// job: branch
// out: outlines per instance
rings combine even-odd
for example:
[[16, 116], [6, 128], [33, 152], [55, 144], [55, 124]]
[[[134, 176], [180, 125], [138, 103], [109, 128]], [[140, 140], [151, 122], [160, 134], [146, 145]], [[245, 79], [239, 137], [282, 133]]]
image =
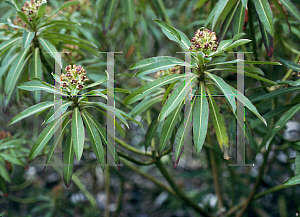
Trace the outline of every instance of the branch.
[[157, 168], [159, 169], [161, 173], [168, 182], [174, 191], [178, 196], [186, 205], [191, 207], [197, 212], [205, 217], [213, 217], [213, 215], [209, 213], [205, 210], [202, 208], [196, 203], [184, 194], [181, 190], [177, 185], [171, 176], [162, 163], [160, 159], [157, 161], [156, 162]]

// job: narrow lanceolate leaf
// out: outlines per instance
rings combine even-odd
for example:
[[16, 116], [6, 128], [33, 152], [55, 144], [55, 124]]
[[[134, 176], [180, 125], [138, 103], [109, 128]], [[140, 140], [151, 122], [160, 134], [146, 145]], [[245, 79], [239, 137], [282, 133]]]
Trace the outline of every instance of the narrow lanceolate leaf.
[[300, 13], [299, 9], [295, 6], [291, 0], [279, 0], [282, 4], [292, 15], [293, 16], [294, 16], [297, 21], [300, 22]]
[[236, 90], [236, 89], [229, 85], [227, 85], [231, 88], [232, 92], [236, 94], [235, 96], [237, 99], [239, 101], [245, 105], [243, 106], [245, 106], [257, 116], [267, 127], [267, 123], [265, 119], [261, 116], [256, 108], [247, 97], [244, 96], [241, 92]]
[[168, 99], [161, 110], [159, 118], [159, 122], [160, 122], [166, 118], [184, 99], [186, 96], [190, 91], [191, 86], [191, 82], [199, 76], [197, 75], [193, 75], [195, 76], [191, 76], [187, 81], [182, 81], [182, 82], [178, 87], [173, 90]]
[[47, 155], [47, 157], [44, 168], [44, 172], [45, 172], [50, 161], [56, 147], [59, 142], [63, 140], [60, 139], [62, 139], [64, 132], [67, 126], [71, 121], [71, 119], [65, 119], [62, 124], [62, 127], [60, 132], [59, 133], [58, 137], [54, 143], [52, 144], [50, 149]]
[[149, 82], [132, 92], [129, 96], [126, 97], [123, 103], [124, 105], [129, 104], [131, 104], [143, 98], [158, 88], [164, 85], [174, 82], [174, 81], [182, 79], [186, 77], [186, 75], [178, 74], [174, 74], [176, 75], [171, 75], [158, 79], [155, 80], [151, 82]]
[[227, 16], [223, 24], [222, 23], [222, 27], [220, 33], [218, 37], [221, 41], [222, 40], [225, 38], [230, 27], [234, 17], [237, 11], [240, 1], [240, 0], [233, 6], [233, 7]]
[[6, 169], [1, 163], [0, 166], [0, 177], [1, 177], [6, 181], [10, 183], [11, 181], [9, 174]]
[[272, 92], [259, 96], [251, 100], [253, 102], [261, 101], [264, 100], [268, 100], [278, 96], [281, 95], [294, 92], [299, 91], [300, 91], [300, 87], [298, 86], [294, 87], [293, 87], [282, 89]]
[[57, 53], [58, 52], [55, 47], [55, 46], [51, 44], [48, 40], [41, 38], [39, 38], [39, 41], [42, 46], [51, 57], [55, 59], [55, 53]]
[[269, 145], [277, 132], [278, 132], [283, 128], [284, 128], [286, 123], [300, 110], [300, 104], [298, 104], [294, 106], [289, 110], [279, 119], [275, 125], [275, 126], [272, 130], [268, 139], [266, 143], [267, 149]]
[[64, 9], [80, 3], [80, 1], [70, 1], [68, 2], [67, 2], [61, 6], [61, 7], [56, 10], [51, 14], [47, 17], [50, 18], [51, 17], [60, 11]]
[[22, 37], [17, 37], [19, 38], [15, 38], [5, 41], [3, 41], [0, 45], [0, 51], [2, 52], [8, 49], [15, 44], [19, 42], [20, 42], [20, 41]]
[[54, 107], [52, 108], [51, 109], [47, 115], [43, 123], [41, 124], [47, 124], [53, 121], [55, 115], [56, 119], [60, 117], [61, 115], [65, 113], [69, 106], [73, 103], [72, 101], [68, 102], [63, 101], [61, 106], [59, 108], [55, 108], [56, 111], [54, 113]]
[[40, 18], [41, 17], [45, 14], [47, 5], [47, 1], [42, 1], [42, 2], [39, 7], [38, 10], [38, 12], [36, 18]]
[[262, 36], [262, 39], [268, 55], [270, 57], [272, 57], [273, 53], [273, 37], [267, 32], [265, 27], [263, 25], [259, 19], [260, 28]]
[[7, 94], [15, 88], [17, 81], [18, 81], [23, 69], [24, 64], [25, 64], [24, 60], [29, 50], [29, 46], [28, 48], [23, 51], [25, 52], [21, 52], [19, 56], [17, 57], [16, 61], [12, 63], [11, 67], [7, 75], [7, 77], [5, 83], [5, 93]]
[[[109, 144], [113, 144], [109, 136], [107, 136], [107, 134], [105, 130], [98, 121], [94, 120], [92, 117], [88, 112], [84, 110], [85, 115], [90, 122], [94, 124], [94, 125], [98, 131], [101, 138], [104, 144], [104, 153], [108, 153], [109, 152], [112, 157], [113, 155], [116, 164], [120, 164], [119, 156], [118, 156], [117, 152], [113, 146], [114, 145], [106, 145]], [[108, 152], [105, 151], [106, 147], [108, 148]], [[104, 166], [101, 168], [104, 169]]]
[[285, 59], [280, 58], [279, 59], [283, 64], [284, 65], [287, 67], [296, 71], [300, 71], [300, 66], [297, 64], [293, 62], [284, 60]]
[[42, 111], [48, 108], [53, 106], [54, 104], [54, 102], [52, 101], [46, 101], [48, 102], [43, 102], [36, 105], [34, 105], [26, 109], [14, 117], [13, 117], [9, 123], [10, 124], [8, 125], [13, 124], [25, 118], [34, 114]]
[[64, 149], [63, 160], [63, 177], [66, 187], [69, 187], [71, 183], [73, 171], [74, 157], [74, 151], [72, 141], [72, 136], [71, 132], [69, 132]]
[[146, 152], [148, 148], [151, 144], [151, 142], [153, 139], [158, 127], [158, 123], [157, 120], [158, 116], [156, 115], [152, 120], [152, 121], [149, 127], [148, 128], [145, 139], [145, 150]]
[[61, 118], [54, 122], [51, 122], [42, 132], [39, 136], [35, 143], [32, 147], [30, 151], [28, 161], [29, 161], [35, 158], [48, 142], [56, 131], [57, 131], [58, 128], [62, 123], [71, 113], [71, 110], [70, 112], [66, 112]]
[[295, 168], [294, 171], [295, 175], [296, 175], [300, 174], [300, 151], [298, 150], [296, 150], [295, 164]]
[[101, 84], [107, 81], [107, 77], [105, 77], [103, 78], [98, 81], [88, 85], [83, 88], [84, 89], [90, 88]]
[[158, 70], [163, 70], [171, 68], [177, 65], [182, 65], [180, 66], [186, 65], [184, 61], [179, 59], [178, 60], [177, 62], [169, 60], [165, 60], [154, 63], [143, 68], [139, 70], [138, 71], [135, 76], [139, 76], [146, 75], [150, 73], [160, 71]]
[[175, 140], [173, 146], [172, 158], [173, 166], [176, 167], [177, 167], [181, 155], [183, 150], [186, 138], [189, 133], [191, 128], [192, 116], [192, 109], [195, 98], [194, 98], [192, 102], [192, 104], [187, 112], [184, 113], [186, 114], [185, 116], [182, 120], [179, 127], [175, 137]]
[[224, 50], [227, 51], [231, 49], [250, 42], [252, 41], [248, 39], [241, 39], [239, 40], [238, 40], [233, 43]]
[[242, 5], [243, 3], [244, 8], [248, 9], [247, 5], [248, 1], [249, 0], [242, 0]]
[[78, 108], [79, 107], [75, 107], [73, 112], [72, 119], [72, 124], [71, 128], [73, 144], [74, 150], [78, 161], [80, 160], [83, 152], [84, 142], [85, 135], [84, 130], [83, 122], [81, 116], [81, 114]]
[[245, 64], [263, 64], [278, 65], [283, 65], [281, 63], [277, 62], [262, 61], [247, 61], [246, 59]]
[[240, 2], [233, 19], [233, 23], [232, 28], [233, 35], [235, 35], [243, 32], [243, 29], [245, 17], [245, 9], [242, 3]]
[[116, 7], [117, 9], [118, 3], [120, 1], [116, 0], [110, 0], [112, 1], [108, 1], [105, 9], [104, 27], [103, 29], [106, 31], [110, 26], [115, 15]]
[[130, 28], [132, 28], [134, 23], [135, 11], [135, 5], [134, 0], [129, 0], [125, 2], [126, 4], [126, 12], [127, 18], [129, 25]]
[[25, 82], [18, 85], [18, 88], [21, 89], [29, 91], [43, 90], [49, 93], [53, 93], [63, 95], [68, 95], [68, 93], [67, 92], [58, 90], [53, 86], [47, 83], [42, 81], [41, 79], [37, 78], [32, 78], [31, 81]]
[[214, 15], [213, 21], [212, 24], [212, 30], [214, 30], [216, 24], [221, 14], [229, 1], [230, 0], [219, 0], [216, 7], [217, 7], [215, 12]]
[[[31, 59], [30, 74], [30, 78], [38, 78], [42, 79], [43, 72], [41, 59], [40, 58], [39, 48], [35, 48], [32, 60]], [[40, 102], [41, 96], [41, 91], [34, 91], [33, 94], [35, 102]]]
[[176, 62], [180, 61], [180, 59], [174, 57], [168, 56], [161, 56], [157, 57], [154, 57], [142, 60], [137, 62], [138, 63], [132, 64], [129, 68], [130, 70], [139, 69], [147, 66], [154, 63], [164, 60], [168, 60]]
[[178, 41], [179, 42], [181, 41], [181, 37], [179, 33], [177, 32], [178, 31], [166, 23], [160, 20], [154, 19], [153, 20], [157, 25], [161, 27], [161, 29], [166, 31], [174, 36]]
[[25, 30], [24, 29], [23, 36], [23, 48], [24, 50], [29, 46], [33, 39], [35, 34], [35, 32], [29, 32]]
[[297, 175], [291, 178], [284, 183], [284, 185], [293, 185], [300, 184], [300, 174]]
[[201, 81], [198, 95], [196, 98], [194, 106], [193, 123], [193, 128], [194, 142], [197, 154], [200, 153], [200, 152], [202, 148], [206, 137], [208, 124], [209, 110], [208, 103], [206, 95], [204, 83], [202, 82]]
[[218, 142], [221, 150], [224, 154], [224, 159], [228, 160], [230, 157], [228, 156], [229, 146], [229, 138], [227, 130], [225, 123], [224, 117], [222, 114], [220, 109], [213, 98], [210, 94], [209, 91], [207, 91], [209, 96], [209, 108], [213, 123], [214, 128], [216, 133], [217, 139]]
[[166, 119], [164, 123], [160, 139], [159, 150], [159, 154], [163, 154], [162, 153], [166, 146], [169, 139], [171, 138], [173, 130], [177, 122], [184, 103], [184, 101], [182, 101], [179, 106], [176, 107], [170, 114]]
[[29, 26], [31, 26], [31, 23], [28, 18], [25, 14], [26, 13], [24, 13], [21, 11], [17, 11], [17, 13], [20, 19], [21, 19]]
[[82, 113], [82, 115], [90, 140], [97, 159], [101, 166], [103, 169], [103, 167], [105, 163], [105, 155], [102, 144], [101, 139], [99, 133], [92, 120], [93, 118], [86, 114], [87, 113]]
[[273, 18], [272, 11], [268, 2], [268, 0], [253, 0], [258, 16], [260, 20], [266, 29], [269, 34], [273, 37], [274, 36], [273, 25]]
[[208, 72], [203, 72], [205, 73], [209, 76], [208, 77], [212, 79], [212, 80], [218, 87], [225, 96], [227, 100], [231, 106], [234, 114], [236, 110], [236, 106], [235, 97], [232, 91], [225, 81], [221, 78], [215, 75]]

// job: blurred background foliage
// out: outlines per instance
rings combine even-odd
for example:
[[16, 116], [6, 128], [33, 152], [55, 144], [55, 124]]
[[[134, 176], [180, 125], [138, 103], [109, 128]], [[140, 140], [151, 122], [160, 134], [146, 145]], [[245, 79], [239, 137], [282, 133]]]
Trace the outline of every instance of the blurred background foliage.
[[[4, 216], [130, 216], [138, 217], [165, 216], [202, 216], [187, 204], [176, 197], [155, 166], [147, 164], [147, 158], [136, 153], [132, 153], [121, 147], [122, 152], [136, 158], [145, 165], [138, 166], [125, 162], [120, 171], [113, 167], [109, 169], [111, 173], [104, 174], [91, 150], [85, 151], [81, 161], [74, 166], [73, 182], [69, 188], [64, 187], [60, 169], [50, 167], [44, 174], [42, 155], [32, 163], [27, 163], [27, 155], [40, 130], [40, 125], [48, 113], [45, 112], [36, 117], [31, 117], [11, 126], [6, 126], [10, 119], [18, 113], [34, 103], [29, 92], [16, 89], [9, 103], [0, 110], [0, 177], [1, 181], [0, 202], [0, 214]], [[167, 167], [177, 185], [191, 200], [215, 216], [235, 216], [236, 212], [243, 206], [257, 180], [261, 179], [250, 208], [242, 215], [251, 217], [270, 216], [280, 217], [295, 216], [300, 205], [299, 186], [283, 186], [282, 184], [296, 173], [294, 165], [296, 153], [299, 149], [300, 127], [300, 115], [296, 114], [276, 136], [271, 150], [258, 149], [265, 136], [284, 112], [300, 101], [299, 89], [283, 94], [277, 94], [272, 100], [256, 101], [257, 97], [280, 90], [284, 90], [291, 82], [299, 79], [299, 71], [284, 66], [262, 65], [258, 66], [268, 80], [277, 81], [280, 85], [269, 86], [251, 78], [246, 77], [245, 84], [246, 96], [253, 100], [259, 111], [268, 122], [268, 127], [257, 121], [252, 114], [246, 112], [247, 121], [251, 124], [245, 128], [253, 135], [247, 143], [247, 163], [254, 163], [255, 167], [227, 167], [228, 162], [224, 161], [214, 136], [205, 145], [205, 149], [198, 155], [188, 160], [184, 155], [178, 167], [173, 169], [170, 155], [163, 156], [161, 160]], [[140, 78], [132, 77], [133, 73], [128, 68], [134, 63], [145, 58], [164, 55], [173, 56], [183, 59], [183, 54], [176, 54], [182, 48], [167, 38], [152, 19], [160, 19], [185, 33], [190, 39], [198, 28], [205, 26], [211, 30], [213, 24], [207, 22], [218, 1], [213, 0], [97, 0], [82, 0], [80, 4], [66, 8], [55, 15], [52, 19], [75, 22], [71, 25], [62, 23], [50, 27], [43, 37], [50, 41], [58, 51], [72, 52], [63, 56], [63, 65], [72, 64], [82, 65], [87, 71], [91, 80], [97, 81], [106, 76], [106, 54], [97, 54], [98, 51], [123, 51], [123, 54], [115, 54], [116, 87], [131, 91], [148, 81], [154, 79], [154, 75]], [[246, 56], [247, 60], [287, 61], [298, 63], [300, 52], [300, 32], [299, 23], [280, 2], [275, 0], [269, 1], [273, 14], [274, 30], [273, 45], [264, 46], [259, 18], [255, 11], [253, 2], [249, 0], [243, 23], [243, 31], [252, 42], [246, 46], [241, 46], [239, 51], [254, 51]], [[117, 143], [126, 143], [143, 152], [146, 134], [152, 119], [161, 110], [161, 103], [155, 103], [145, 110], [141, 109], [136, 115], [136, 119], [144, 125], [144, 130], [132, 122], [123, 140], [117, 139]], [[229, 28], [224, 30], [227, 16], [223, 14], [215, 24], [214, 31], [225, 39], [234, 37], [234, 23], [228, 22]], [[15, 10], [1, 0], [1, 23], [10, 22], [17, 19]], [[22, 30], [3, 24], [0, 28], [0, 42], [22, 34]], [[1, 55], [0, 76], [0, 102], [5, 102], [4, 85], [8, 70], [5, 66], [6, 57]], [[43, 62], [43, 79], [53, 85], [52, 75], [53, 65], [51, 58], [45, 54]], [[127, 93], [116, 92], [116, 107], [129, 113], [134, 107], [121, 105]], [[232, 118], [226, 105], [223, 110], [231, 139], [233, 140], [235, 130], [231, 122]], [[52, 0], [47, 3], [46, 15], [50, 14], [65, 2]], [[236, 75], [230, 72], [221, 76], [232, 86], [236, 86]], [[57, 34], [68, 35], [87, 40], [96, 46], [87, 46], [79, 41], [61, 37]], [[54, 98], [51, 94], [44, 94], [41, 101]], [[219, 189], [215, 188], [214, 177], [218, 174]], [[234, 59], [234, 54], [216, 60]], [[213, 150], [215, 157], [212, 161], [209, 150]], [[299, 9], [300, 3], [294, 0], [293, 2]], [[18, 0], [20, 6], [26, 2]], [[274, 52], [270, 56], [270, 48]], [[20, 81], [27, 81], [26, 77]], [[219, 196], [223, 202], [218, 201]], [[252, 13], [249, 17], [252, 5]]]

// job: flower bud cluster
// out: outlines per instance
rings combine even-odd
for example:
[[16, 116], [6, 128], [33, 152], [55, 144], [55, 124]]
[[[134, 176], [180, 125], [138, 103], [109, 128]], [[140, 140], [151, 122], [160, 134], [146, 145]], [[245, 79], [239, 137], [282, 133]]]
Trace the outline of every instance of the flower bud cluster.
[[169, 69], [163, 70], [158, 71], [155, 76], [157, 78], [162, 77], [173, 74], [180, 74], [181, 71], [180, 66], [175, 66]]
[[30, 2], [28, 1], [27, 0], [22, 8], [22, 11], [27, 15], [30, 22], [36, 17], [39, 7], [41, 3], [41, 1], [37, 1], [36, 3], [36, 0], [30, 0]]
[[217, 41], [216, 33], [211, 31], [207, 29], [199, 29], [195, 32], [195, 36], [191, 39], [192, 44], [193, 44], [189, 49], [193, 51], [201, 51], [205, 54], [210, 54], [208, 53], [212, 52], [216, 51], [219, 45], [219, 44]]
[[89, 81], [89, 80], [86, 75], [86, 70], [81, 66], [73, 65], [69, 65], [65, 67], [66, 74], [62, 73], [61, 76], [61, 81], [63, 81], [62, 86], [64, 88], [68, 90], [76, 88], [76, 89], [81, 90], [84, 86], [84, 82]]

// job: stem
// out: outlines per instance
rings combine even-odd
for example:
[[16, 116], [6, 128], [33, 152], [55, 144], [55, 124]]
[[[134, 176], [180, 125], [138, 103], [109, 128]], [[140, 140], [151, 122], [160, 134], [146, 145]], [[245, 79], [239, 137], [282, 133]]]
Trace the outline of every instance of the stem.
[[213, 217], [213, 215], [209, 213], [202, 208], [196, 203], [184, 194], [181, 190], [177, 185], [167, 170], [164, 166], [160, 159], [156, 162], [156, 165], [158, 169], [159, 169], [161, 173], [168, 182], [169, 183], [171, 187], [177, 195], [186, 205], [191, 207], [192, 208], [197, 212], [202, 215], [206, 217]]
[[122, 163], [139, 174], [144, 177], [148, 179], [163, 189], [167, 191], [171, 194], [178, 198], [178, 197], [174, 191], [169, 187], [165, 185], [161, 182], [155, 178], [141, 171], [134, 166], [129, 163], [125, 160], [122, 160]]
[[134, 158], [130, 156], [128, 156], [128, 155], [118, 151], [119, 158], [120, 157], [121, 157], [138, 165], [150, 165], [156, 162], [154, 160], [143, 162], [145, 161], [141, 161], [137, 160]]
[[132, 152], [140, 155], [149, 156], [150, 156], [151, 158], [152, 154], [151, 152], [144, 152], [137, 149], [127, 144], [123, 141], [119, 139], [116, 136], [115, 140], [119, 145], [128, 150]]
[[[254, 195], [253, 198], [255, 200], [260, 198], [268, 194], [276, 192], [282, 190], [286, 189], [287, 188], [294, 187], [297, 185], [288, 186], [290, 185], [278, 185], [280, 186], [276, 186], [265, 191]], [[243, 201], [239, 204], [233, 207], [229, 210], [228, 211], [226, 215], [227, 217], [231, 215], [244, 205], [246, 204], [246, 200]]]
[[219, 182], [218, 177], [219, 177], [215, 160], [215, 156], [213, 151], [212, 150], [208, 150], [209, 154], [210, 162], [213, 175], [213, 179], [216, 193], [217, 194], [218, 202], [218, 209], [221, 210], [224, 206], [222, 200], [222, 196]]
[[120, 191], [118, 197], [116, 211], [114, 213], [113, 217], [118, 217], [120, 213], [122, 206], [122, 201], [124, 193], [124, 182], [125, 184], [124, 178], [120, 173], [115, 167], [113, 167], [114, 173], [115, 171], [118, 176], [120, 180]]
[[257, 50], [256, 41], [254, 25], [253, 16], [253, 4], [252, 0], [249, 0], [248, 7], [248, 13], [249, 23], [250, 31], [250, 35], [252, 42], [252, 47], [254, 55], [256, 61], [258, 61], [258, 57]]
[[267, 163], [269, 153], [271, 149], [271, 143], [268, 149], [264, 154], [264, 160], [259, 172], [258, 178], [257, 178], [252, 190], [242, 209], [236, 216], [237, 217], [241, 217], [243, 214], [249, 207], [253, 199], [254, 195], [258, 189], [261, 183], [263, 176], [265, 167]]

